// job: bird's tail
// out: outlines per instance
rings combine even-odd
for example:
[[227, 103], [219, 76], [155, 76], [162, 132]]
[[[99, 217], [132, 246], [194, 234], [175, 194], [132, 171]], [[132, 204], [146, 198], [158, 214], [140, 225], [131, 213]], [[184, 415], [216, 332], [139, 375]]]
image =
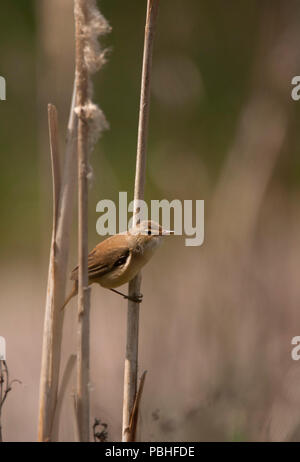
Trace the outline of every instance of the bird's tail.
[[77, 281], [76, 281], [72, 290], [66, 299], [64, 303], [61, 308], [61, 311], [65, 308], [69, 301], [76, 295], [77, 295], [78, 291], [78, 286]]

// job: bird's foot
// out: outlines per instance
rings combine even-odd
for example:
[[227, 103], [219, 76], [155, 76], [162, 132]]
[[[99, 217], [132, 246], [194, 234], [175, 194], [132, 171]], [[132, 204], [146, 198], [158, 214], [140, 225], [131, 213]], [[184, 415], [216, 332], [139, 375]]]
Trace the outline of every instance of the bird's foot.
[[132, 296], [125, 296], [125, 298], [129, 300], [134, 302], [135, 303], [141, 303], [143, 298], [143, 294], [139, 294], [139, 295], [131, 297]]
[[111, 288], [110, 290], [122, 296], [126, 299], [129, 300], [133, 301], [135, 303], [141, 303], [143, 298], [143, 295], [141, 294], [132, 297], [124, 294], [121, 292], [115, 289], [113, 289]]

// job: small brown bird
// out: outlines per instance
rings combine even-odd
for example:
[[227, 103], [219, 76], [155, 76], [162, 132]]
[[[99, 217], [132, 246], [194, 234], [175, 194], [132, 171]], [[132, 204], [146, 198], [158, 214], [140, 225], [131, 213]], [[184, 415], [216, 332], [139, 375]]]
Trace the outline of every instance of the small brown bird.
[[[96, 283], [117, 293], [125, 298], [140, 303], [142, 299], [141, 295], [134, 299], [114, 289], [126, 283], [135, 277], [141, 269], [150, 259], [161, 243], [163, 237], [174, 234], [173, 231], [164, 230], [160, 225], [152, 221], [143, 221], [135, 227], [126, 232], [114, 235], [106, 239], [97, 245], [88, 255], [88, 280], [89, 284]], [[73, 269], [71, 276], [71, 280], [75, 280], [73, 289], [62, 306], [62, 309], [66, 306], [70, 299], [78, 294], [78, 266]]]

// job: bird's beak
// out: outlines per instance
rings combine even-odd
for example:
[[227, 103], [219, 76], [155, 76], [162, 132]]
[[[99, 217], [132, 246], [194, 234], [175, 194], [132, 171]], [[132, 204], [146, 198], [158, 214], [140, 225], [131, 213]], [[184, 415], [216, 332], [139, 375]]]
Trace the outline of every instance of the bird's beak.
[[163, 236], [174, 235], [174, 231], [170, 230], [162, 230], [162, 234]]

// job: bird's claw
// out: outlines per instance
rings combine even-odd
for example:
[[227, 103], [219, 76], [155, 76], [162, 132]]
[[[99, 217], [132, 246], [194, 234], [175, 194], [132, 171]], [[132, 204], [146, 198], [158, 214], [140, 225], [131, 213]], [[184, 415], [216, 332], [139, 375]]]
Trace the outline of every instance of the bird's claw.
[[127, 297], [127, 299], [132, 301], [136, 303], [141, 303], [143, 298], [143, 294], [139, 294], [139, 295], [131, 297], [129, 296], [125, 296], [126, 299]]

